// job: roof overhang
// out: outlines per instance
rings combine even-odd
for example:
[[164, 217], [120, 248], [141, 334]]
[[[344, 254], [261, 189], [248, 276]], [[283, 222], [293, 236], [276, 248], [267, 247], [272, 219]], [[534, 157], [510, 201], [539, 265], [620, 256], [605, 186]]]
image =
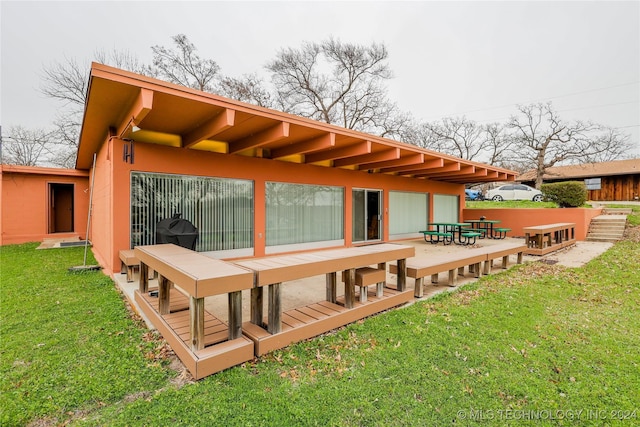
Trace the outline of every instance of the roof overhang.
[[322, 166], [458, 183], [474, 183], [515, 180], [516, 172], [458, 158], [407, 144], [240, 102], [103, 65], [93, 63], [91, 70], [88, 93], [79, 144], [76, 169], [90, 169], [93, 155], [105, 141], [113, 137], [170, 146], [187, 150], [198, 150]]

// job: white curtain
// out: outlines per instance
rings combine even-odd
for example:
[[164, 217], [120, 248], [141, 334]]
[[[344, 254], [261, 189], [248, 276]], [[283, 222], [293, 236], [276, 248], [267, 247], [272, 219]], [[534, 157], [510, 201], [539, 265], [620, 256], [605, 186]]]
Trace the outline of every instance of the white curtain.
[[389, 232], [390, 236], [409, 235], [418, 233], [419, 231], [427, 229], [428, 215], [428, 193], [391, 191], [389, 194]]

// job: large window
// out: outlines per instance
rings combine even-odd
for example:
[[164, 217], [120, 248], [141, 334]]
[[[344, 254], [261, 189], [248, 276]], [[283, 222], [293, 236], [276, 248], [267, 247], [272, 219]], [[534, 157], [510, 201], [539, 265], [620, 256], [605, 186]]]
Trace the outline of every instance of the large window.
[[337, 187], [294, 184], [267, 182], [266, 187], [266, 240], [267, 252], [271, 253], [305, 247], [320, 247], [344, 241], [344, 188]]
[[245, 251], [253, 247], [253, 181], [191, 176], [132, 172], [131, 179], [131, 246], [155, 244], [156, 224], [161, 220], [172, 217], [176, 213], [181, 213], [183, 218], [190, 221], [198, 228], [199, 234], [196, 250], [201, 252], [214, 251], [227, 252], [231, 255], [253, 255], [252, 251]]
[[389, 233], [390, 237], [400, 238], [418, 236], [418, 232], [427, 229], [428, 217], [428, 193], [407, 192], [393, 191], [389, 193]]
[[433, 217], [433, 222], [458, 222], [459, 218], [459, 198], [457, 195], [435, 194], [433, 201], [433, 208], [434, 212]]

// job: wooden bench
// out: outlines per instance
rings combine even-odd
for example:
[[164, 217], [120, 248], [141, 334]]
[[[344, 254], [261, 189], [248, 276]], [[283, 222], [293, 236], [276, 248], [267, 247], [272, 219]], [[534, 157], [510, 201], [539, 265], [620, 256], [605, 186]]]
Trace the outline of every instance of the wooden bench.
[[[196, 252], [171, 244], [161, 245], [141, 246], [134, 248], [134, 254], [140, 261], [139, 288], [135, 293], [135, 299], [141, 309], [160, 332], [196, 379], [200, 378], [252, 359], [254, 355], [253, 341], [242, 335], [242, 290], [253, 287], [253, 272], [222, 261], [210, 258]], [[228, 325], [221, 321], [211, 314], [205, 311], [203, 298], [228, 293]], [[157, 297], [150, 295], [148, 270], [151, 268], [157, 272]], [[175, 299], [185, 299], [189, 304], [183, 304], [183, 309], [175, 309]]]
[[[369, 267], [363, 267], [355, 270], [355, 286], [360, 287], [360, 302], [367, 302], [368, 286], [371, 285], [376, 284], [376, 297], [381, 297], [383, 294], [383, 290], [386, 279], [386, 269], [373, 268]], [[343, 271], [342, 278], [343, 282], [347, 282], [347, 272]]]
[[[518, 263], [522, 263], [522, 256], [527, 246], [519, 243], [503, 243], [494, 245], [462, 251], [454, 254], [446, 254], [417, 259], [408, 259], [406, 266], [406, 276], [414, 279], [414, 296], [420, 299], [423, 295], [423, 278], [431, 275], [431, 283], [438, 283], [438, 274], [448, 270], [448, 286], [456, 286], [457, 276], [463, 276], [465, 267], [469, 267], [469, 273], [473, 273], [477, 279], [483, 273], [489, 275], [494, 259], [503, 258], [503, 268], [507, 268], [509, 255], [516, 254]], [[396, 265], [390, 264], [389, 269], [392, 274], [396, 273], [397, 269]], [[480, 267], [484, 261], [484, 269]]]
[[[251, 291], [251, 321], [243, 323], [243, 332], [254, 341], [256, 355], [261, 355], [301, 340], [310, 338], [371, 315], [405, 303], [412, 299], [411, 291], [405, 291], [406, 283], [405, 265], [406, 259], [415, 255], [415, 248], [411, 246], [392, 244], [376, 244], [365, 246], [328, 250], [322, 250], [289, 255], [265, 257], [234, 261], [236, 265], [252, 270], [254, 274], [254, 286]], [[282, 284], [289, 281], [307, 278], [325, 274], [326, 300], [311, 303], [282, 313]], [[365, 301], [355, 301], [355, 288], [357, 280], [357, 270], [376, 264], [381, 273], [363, 274], [364, 283], [372, 279], [378, 284], [384, 276], [386, 280], [386, 262], [394, 261], [400, 265], [396, 288], [383, 286], [382, 295], [373, 295]], [[343, 297], [337, 298], [337, 272], [343, 272], [345, 280], [345, 291]], [[263, 288], [267, 288], [267, 316], [263, 315]]]
[[551, 224], [525, 227], [522, 229], [525, 234], [525, 241], [527, 248], [525, 253], [533, 255], [543, 255], [576, 244], [575, 231], [575, 223], [555, 223]]
[[119, 257], [121, 261], [121, 273], [126, 275], [127, 282], [134, 282], [134, 270], [139, 268], [140, 262], [133, 252], [135, 251], [131, 249], [129, 250], [119, 250]]
[[[471, 251], [465, 251], [460, 253], [431, 256], [427, 258], [415, 259], [407, 260], [406, 269], [406, 276], [414, 279], [414, 296], [420, 299], [423, 295], [423, 279], [427, 276], [431, 276], [431, 283], [438, 283], [438, 275], [442, 272], [448, 271], [448, 285], [452, 287], [456, 285], [457, 279], [457, 275], [461, 273], [460, 269], [470, 265], [474, 265], [471, 270], [475, 272], [477, 278], [480, 273], [480, 263], [486, 261], [487, 257], [487, 253], [472, 249], [473, 253], [466, 253]], [[389, 269], [390, 273], [397, 274], [398, 270], [396, 264], [390, 264]]]

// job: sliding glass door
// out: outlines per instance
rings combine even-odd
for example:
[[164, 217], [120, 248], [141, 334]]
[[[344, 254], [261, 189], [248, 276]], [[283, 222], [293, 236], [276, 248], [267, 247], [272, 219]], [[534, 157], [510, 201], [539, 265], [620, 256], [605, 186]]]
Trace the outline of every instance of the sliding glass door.
[[373, 241], [382, 239], [382, 190], [358, 189], [352, 190], [352, 241], [356, 242]]

